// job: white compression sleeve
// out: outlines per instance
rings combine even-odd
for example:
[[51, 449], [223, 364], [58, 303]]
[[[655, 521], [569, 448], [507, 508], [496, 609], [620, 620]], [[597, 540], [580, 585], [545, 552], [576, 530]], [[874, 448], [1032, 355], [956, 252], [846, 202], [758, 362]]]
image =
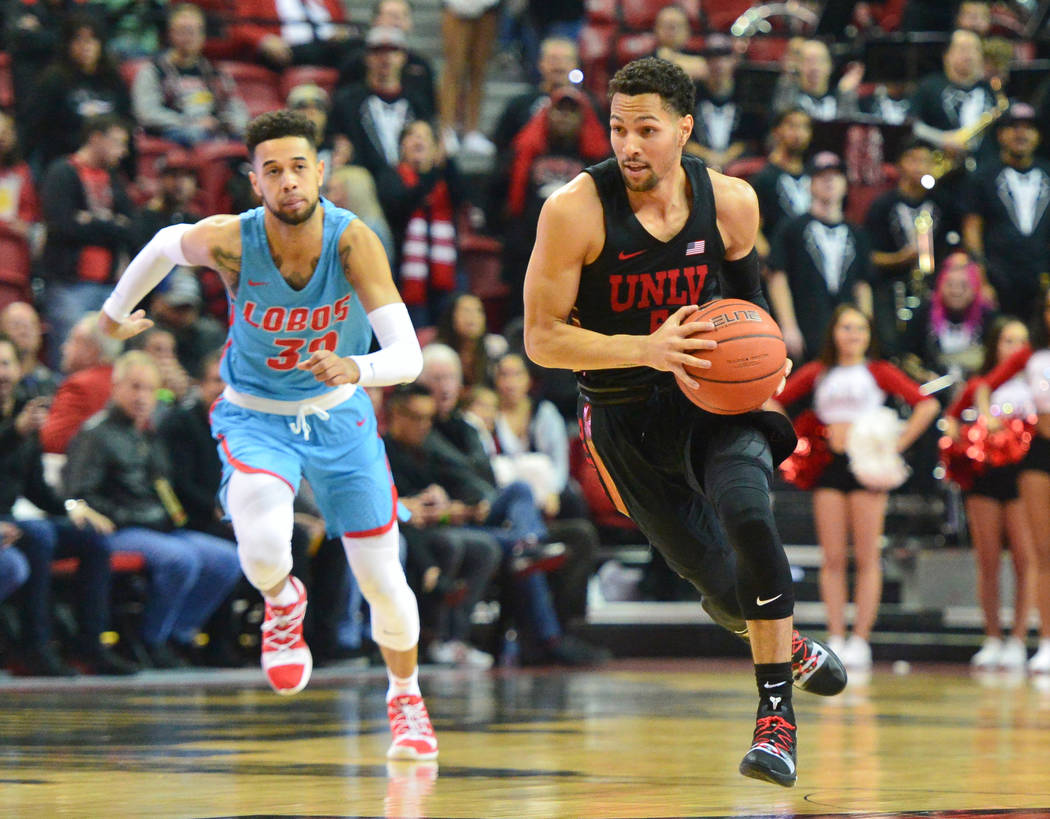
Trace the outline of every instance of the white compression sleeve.
[[350, 356], [360, 369], [360, 378], [358, 382], [361, 386], [386, 386], [413, 381], [422, 370], [422, 356], [417, 337], [406, 307], [401, 301], [380, 306], [368, 314], [368, 318], [381, 347], [379, 351], [365, 355]]
[[181, 248], [181, 237], [192, 225], [180, 224], [162, 228], [153, 238], [131, 261], [102, 308], [110, 318], [120, 321], [127, 317], [132, 309], [177, 265], [190, 265]]

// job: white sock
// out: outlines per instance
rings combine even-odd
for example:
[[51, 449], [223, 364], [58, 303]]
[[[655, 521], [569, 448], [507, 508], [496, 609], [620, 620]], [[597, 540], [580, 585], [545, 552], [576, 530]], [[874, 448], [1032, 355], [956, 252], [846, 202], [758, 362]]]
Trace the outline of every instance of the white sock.
[[275, 597], [264, 596], [267, 602], [272, 606], [286, 607], [297, 602], [299, 598], [298, 592], [293, 585], [287, 578], [281, 590]]
[[418, 667], [413, 670], [411, 675], [405, 678], [401, 678], [396, 676], [388, 669], [389, 686], [386, 698], [388, 702], [393, 698], [404, 695], [410, 695], [421, 696], [421, 693], [418, 682]]

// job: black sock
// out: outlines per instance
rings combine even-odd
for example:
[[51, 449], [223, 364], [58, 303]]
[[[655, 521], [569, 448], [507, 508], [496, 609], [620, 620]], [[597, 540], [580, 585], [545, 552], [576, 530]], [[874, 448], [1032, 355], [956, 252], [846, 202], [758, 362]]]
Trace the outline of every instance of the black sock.
[[755, 674], [760, 700], [760, 711], [771, 711], [780, 713], [788, 719], [793, 718], [792, 700], [792, 669], [791, 662], [755, 664]]

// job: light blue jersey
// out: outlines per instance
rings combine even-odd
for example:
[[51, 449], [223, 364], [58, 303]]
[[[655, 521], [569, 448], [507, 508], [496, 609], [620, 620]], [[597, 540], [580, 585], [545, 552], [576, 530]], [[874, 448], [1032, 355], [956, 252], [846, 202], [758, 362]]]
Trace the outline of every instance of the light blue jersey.
[[347, 281], [338, 253], [339, 237], [356, 215], [322, 199], [324, 218], [321, 254], [310, 282], [300, 290], [293, 289], [283, 277], [271, 258], [264, 225], [264, 210], [261, 206], [240, 215], [242, 252], [239, 282], [231, 304], [232, 321], [221, 366], [222, 379], [242, 393], [281, 400], [302, 400], [330, 390], [310, 373], [296, 368], [319, 349], [333, 350], [341, 357], [368, 353], [373, 333], [358, 296]]
[[[347, 282], [338, 255], [339, 236], [356, 216], [323, 199], [324, 221], [321, 255], [311, 279], [300, 292], [289, 286], [271, 259], [261, 207], [241, 215], [242, 256], [240, 278], [231, 308], [232, 321], [221, 369], [222, 377], [237, 393], [286, 405], [310, 405], [310, 400], [336, 391], [296, 366], [321, 347], [343, 356], [368, 353], [373, 333], [359, 298]], [[234, 471], [271, 474], [283, 480], [296, 492], [303, 475], [309, 480], [331, 536], [368, 537], [387, 531], [395, 522], [396, 496], [371, 401], [363, 389], [349, 390], [350, 396], [317, 415], [299, 416], [237, 405], [228, 393], [214, 404], [211, 416], [212, 433], [218, 441], [224, 479], [220, 494], [224, 504], [229, 480]]]

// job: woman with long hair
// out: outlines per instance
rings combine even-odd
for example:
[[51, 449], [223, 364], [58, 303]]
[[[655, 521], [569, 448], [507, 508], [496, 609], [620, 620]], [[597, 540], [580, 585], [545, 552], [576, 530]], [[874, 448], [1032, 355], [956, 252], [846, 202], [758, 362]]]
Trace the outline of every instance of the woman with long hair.
[[459, 293], [449, 302], [438, 322], [436, 340], [449, 346], [457, 352], [461, 360], [464, 386], [468, 387], [480, 384], [492, 385], [492, 363], [507, 350], [507, 341], [502, 336], [488, 333], [484, 306], [480, 298], [470, 293]]
[[[984, 618], [985, 640], [970, 662], [977, 668], [1023, 669], [1027, 656], [1024, 642], [1029, 614], [1035, 594], [1034, 576], [1030, 570], [1034, 548], [1030, 526], [1018, 489], [1019, 464], [1012, 462], [989, 467], [980, 472], [964, 490], [966, 512], [977, 566], [977, 592]], [[1031, 389], [1020, 373], [992, 391], [984, 380], [988, 373], [1028, 344], [1028, 329], [1018, 318], [1002, 316], [992, 324], [984, 342], [984, 362], [978, 374], [946, 412], [947, 434], [955, 441], [965, 434], [959, 423], [967, 410], [977, 409], [977, 423], [989, 434], [1003, 429], [1013, 418], [1024, 419], [1034, 412]], [[1009, 544], [1014, 570], [1016, 593], [1011, 637], [1003, 641], [999, 612], [999, 574], [1004, 531]]]
[[1037, 652], [1027, 663], [1032, 673], [1050, 674], [1050, 584], [1050, 529], [1047, 512], [1050, 508], [1050, 287], [1043, 287], [1031, 328], [1031, 341], [995, 368], [985, 377], [984, 382], [993, 393], [1021, 372], [1031, 392], [1036, 413], [1035, 426], [1028, 452], [1020, 463], [1019, 494], [1028, 518], [1035, 548], [1036, 578], [1036, 605], [1040, 615], [1042, 634]]
[[[849, 668], [863, 670], [871, 667], [870, 635], [877, 615], [882, 586], [880, 551], [888, 494], [862, 462], [867, 455], [853, 449], [851, 433], [858, 420], [858, 433], [870, 424], [869, 419], [892, 395], [903, 400], [913, 408], [907, 422], [890, 430], [896, 439], [886, 442], [892, 454], [905, 452], [921, 435], [940, 412], [938, 402], [921, 394], [918, 385], [893, 365], [876, 357], [872, 348], [873, 335], [870, 318], [851, 304], [837, 306], [829, 323], [819, 359], [803, 366], [790, 377], [776, 401], [786, 408], [811, 395], [813, 407], [832, 457], [815, 482], [813, 505], [818, 540], [824, 554], [820, 574], [820, 591], [828, 619], [829, 645]], [[852, 537], [855, 566], [854, 600], [855, 610], [852, 635], [847, 640], [846, 609], [848, 600], [847, 545]]]

